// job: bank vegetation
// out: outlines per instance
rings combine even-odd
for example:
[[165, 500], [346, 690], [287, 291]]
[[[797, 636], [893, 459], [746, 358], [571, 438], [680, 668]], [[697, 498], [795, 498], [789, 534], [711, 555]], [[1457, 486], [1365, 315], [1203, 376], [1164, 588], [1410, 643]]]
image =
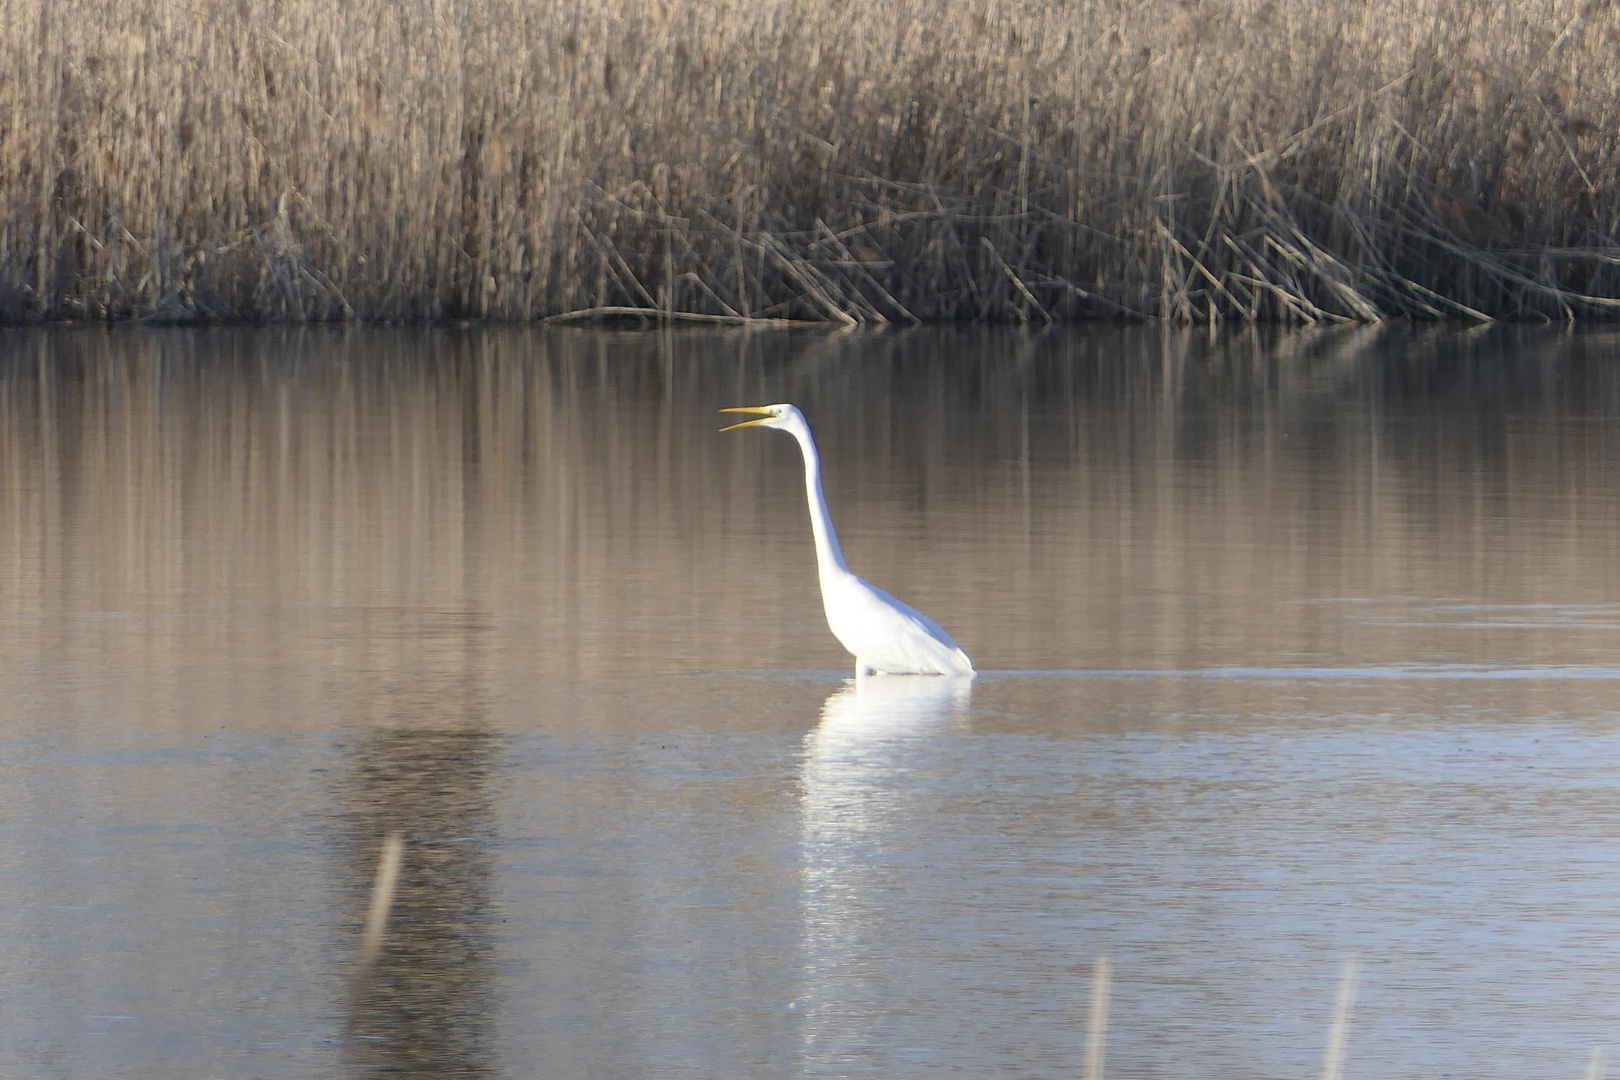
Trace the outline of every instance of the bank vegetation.
[[1140, 0], [590, 0], [0, 0], [0, 319], [270, 320], [593, 317], [817, 321], [861, 326], [958, 319], [1044, 321], [1084, 317], [1319, 322], [1397, 317], [1566, 319], [1620, 314], [1620, 11], [1608, 0]]

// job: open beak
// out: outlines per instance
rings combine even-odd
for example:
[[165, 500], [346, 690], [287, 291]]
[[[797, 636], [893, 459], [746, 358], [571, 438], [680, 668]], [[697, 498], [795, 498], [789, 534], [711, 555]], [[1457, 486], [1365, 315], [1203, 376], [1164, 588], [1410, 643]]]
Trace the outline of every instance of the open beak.
[[775, 415], [771, 409], [763, 407], [734, 407], [718, 410], [723, 413], [760, 414], [758, 418], [731, 425], [720, 429], [721, 433], [762, 424]]

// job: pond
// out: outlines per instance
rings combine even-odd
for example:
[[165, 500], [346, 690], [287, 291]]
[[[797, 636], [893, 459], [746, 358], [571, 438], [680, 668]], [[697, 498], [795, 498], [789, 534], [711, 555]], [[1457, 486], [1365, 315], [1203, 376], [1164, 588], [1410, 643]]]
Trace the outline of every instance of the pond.
[[[495, 1078], [1082, 1076], [1088, 1065], [1098, 960], [1109, 963], [1103, 1076], [1295, 1077], [1321, 1074], [1346, 958], [1355, 957], [1343, 1076], [1590, 1076], [1620, 1022], [1620, 332], [1401, 326], [1285, 334], [1125, 328], [838, 333], [445, 328], [51, 329], [0, 332], [0, 1026], [0, 1073], [10, 1077], [323, 1077], [386, 1070]], [[851, 568], [939, 621], [974, 659], [976, 680], [883, 676], [860, 681], [822, 616], [798, 447], [769, 429], [719, 433], [722, 406], [799, 404], [820, 442], [827, 499]], [[380, 960], [357, 985], [359, 941], [384, 835], [404, 835], [404, 866]]]

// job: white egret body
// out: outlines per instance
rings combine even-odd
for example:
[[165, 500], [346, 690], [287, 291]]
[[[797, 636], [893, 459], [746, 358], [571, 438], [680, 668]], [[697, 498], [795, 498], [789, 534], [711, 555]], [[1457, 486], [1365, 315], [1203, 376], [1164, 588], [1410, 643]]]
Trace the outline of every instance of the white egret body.
[[721, 412], [759, 414], [761, 418], [723, 428], [722, 432], [756, 425], [786, 431], [798, 441], [804, 458], [806, 486], [826, 619], [833, 634], [856, 659], [856, 676], [868, 673], [973, 676], [972, 662], [945, 631], [926, 616], [851, 573], [844, 561], [822, 490], [819, 455], [803, 413], [790, 403], [756, 407], [729, 408]]

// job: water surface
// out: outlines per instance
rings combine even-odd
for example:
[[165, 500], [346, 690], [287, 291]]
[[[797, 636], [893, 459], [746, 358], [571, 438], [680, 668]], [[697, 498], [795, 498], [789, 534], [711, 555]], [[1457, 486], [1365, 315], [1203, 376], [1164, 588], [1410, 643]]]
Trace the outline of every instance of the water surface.
[[[1083, 1068], [1093, 962], [1113, 961], [1107, 1076], [1300, 1076], [1319, 1072], [1342, 957], [1361, 957], [1346, 1076], [1577, 1076], [1620, 1021], [1620, 584], [1620, 336], [1607, 332], [1391, 330], [1220, 338], [1136, 330], [829, 335], [352, 329], [13, 331], [0, 335], [0, 1055], [6, 1077], [320, 1077], [406, 1067], [424, 1075], [511, 1077], [1070, 1076]], [[802, 406], [823, 446], [828, 498], [851, 566], [947, 626], [981, 669], [978, 680], [854, 680], [821, 620], [797, 449], [780, 433], [716, 433], [719, 406], [778, 401]], [[381, 836], [403, 829], [407, 861], [383, 962], [351, 1014], [348, 982]]]

